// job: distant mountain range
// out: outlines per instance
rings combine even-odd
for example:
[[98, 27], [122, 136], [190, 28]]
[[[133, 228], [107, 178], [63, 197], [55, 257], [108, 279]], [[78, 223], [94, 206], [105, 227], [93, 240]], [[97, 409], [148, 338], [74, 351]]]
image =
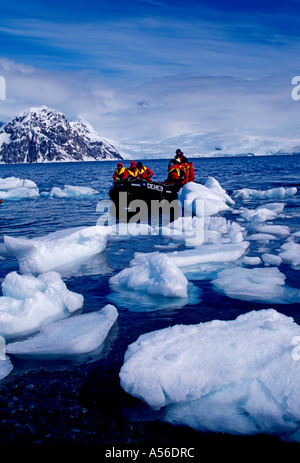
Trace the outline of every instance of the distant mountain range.
[[117, 142], [113, 142], [116, 147], [123, 157], [127, 159], [132, 158], [136, 159], [159, 158], [169, 158], [174, 156], [177, 148], [180, 148], [187, 156], [192, 158], [203, 157], [245, 156], [285, 155], [300, 154], [300, 138], [292, 137], [268, 136], [252, 136], [243, 134], [231, 133], [188, 133], [164, 139], [160, 141], [135, 143], [123, 145]]
[[43, 106], [39, 108], [31, 108], [4, 125], [0, 126], [0, 163], [40, 163], [47, 162], [80, 161], [117, 160], [122, 159], [122, 157], [115, 147], [98, 135], [90, 124], [80, 119], [70, 123], [63, 114], [53, 109]]

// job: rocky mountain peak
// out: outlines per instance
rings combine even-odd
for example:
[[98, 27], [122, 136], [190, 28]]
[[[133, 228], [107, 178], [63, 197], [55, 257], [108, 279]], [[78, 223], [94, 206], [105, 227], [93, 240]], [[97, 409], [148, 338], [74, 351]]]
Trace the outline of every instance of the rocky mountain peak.
[[80, 119], [70, 123], [62, 113], [44, 106], [37, 108], [30, 108], [0, 128], [0, 162], [5, 163], [23, 163], [73, 161], [91, 161], [117, 159], [123, 159], [116, 149], [103, 138], [100, 137], [90, 124]]

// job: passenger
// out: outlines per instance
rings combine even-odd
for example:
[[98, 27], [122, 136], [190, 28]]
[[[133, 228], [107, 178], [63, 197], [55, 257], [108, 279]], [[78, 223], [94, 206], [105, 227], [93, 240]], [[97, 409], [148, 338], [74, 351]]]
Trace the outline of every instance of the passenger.
[[182, 184], [188, 183], [189, 179], [189, 176], [188, 163], [185, 163], [181, 161], [179, 157], [178, 157], [174, 160], [178, 163], [181, 170], [183, 172], [182, 177]]
[[152, 170], [142, 164], [143, 163], [139, 161], [137, 164], [138, 173], [138, 177], [145, 180], [152, 181], [151, 176], [152, 178], [153, 174]]
[[113, 181], [120, 180], [124, 177], [125, 170], [125, 166], [124, 168], [122, 162], [119, 162], [117, 165], [117, 167], [113, 175]]
[[184, 175], [177, 160], [170, 161], [170, 162], [168, 166], [168, 176], [164, 183], [165, 184], [169, 185], [173, 185], [179, 188], [182, 186], [185, 179]]
[[187, 158], [184, 155], [181, 150], [182, 149], [177, 149], [175, 155], [176, 153], [175, 158], [180, 160], [181, 163], [187, 163], [189, 162]]
[[127, 179], [138, 178], [138, 171], [137, 166], [135, 161], [131, 161], [130, 166], [130, 167], [126, 169], [124, 173], [124, 177], [122, 178]]
[[188, 162], [187, 164], [188, 176], [188, 181], [190, 182], [194, 182], [195, 175], [194, 170], [193, 164], [192, 162]]

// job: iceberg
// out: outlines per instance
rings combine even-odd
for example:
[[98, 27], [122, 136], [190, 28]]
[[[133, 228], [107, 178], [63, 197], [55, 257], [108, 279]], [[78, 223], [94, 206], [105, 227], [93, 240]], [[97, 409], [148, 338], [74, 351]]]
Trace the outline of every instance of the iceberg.
[[219, 432], [248, 435], [261, 433], [283, 435], [285, 439], [300, 442], [300, 398], [299, 391], [300, 371], [295, 343], [300, 337], [300, 327], [292, 319], [272, 309], [249, 312], [229, 321], [214, 320], [196, 325], [179, 325], [141, 335], [134, 343], [128, 346], [120, 372], [120, 382], [123, 389], [128, 393], [144, 401], [155, 410], [165, 407], [164, 419], [172, 423], [186, 425], [200, 431]]
[[23, 274], [30, 273], [37, 274], [53, 270], [58, 270], [64, 266], [84, 260], [97, 254], [103, 251], [106, 247], [110, 231], [110, 227], [92, 226], [90, 227], [81, 227], [58, 231], [42, 237], [38, 238], [29, 239], [4, 236], [4, 243], [7, 251], [18, 259], [20, 272]]
[[20, 275], [16, 272], [12, 272], [7, 274], [2, 283], [2, 289], [3, 295], [0, 299], [0, 335], [7, 339], [30, 334], [38, 330], [43, 324], [50, 323], [56, 320], [68, 317], [71, 313], [80, 309], [83, 304], [83, 296], [74, 292], [68, 290], [65, 284], [57, 272], [48, 272], [35, 277], [31, 275]]
[[235, 203], [221, 186], [215, 178], [209, 177], [204, 185], [193, 182], [190, 182], [184, 185], [180, 190], [178, 194], [178, 198], [186, 210], [194, 214], [199, 217], [206, 216], [211, 216], [230, 209]]
[[85, 354], [93, 351], [102, 345], [118, 316], [117, 309], [112, 305], [106, 305], [104, 308], [98, 311], [73, 316], [63, 320], [59, 320], [43, 326], [39, 332], [28, 339], [21, 341], [9, 343], [6, 348], [8, 354], [32, 356], [71, 356]]
[[180, 269], [169, 260], [168, 255], [158, 252], [148, 253], [143, 254], [143, 258], [133, 259], [130, 263], [130, 267], [123, 269], [122, 271], [110, 278], [109, 283], [112, 287], [117, 286], [123, 286], [126, 288], [145, 292], [152, 295], [158, 295], [166, 297], [187, 298], [188, 294], [187, 290], [188, 286], [188, 281]]
[[0, 198], [3, 200], [13, 200], [27, 198], [34, 198], [39, 196], [39, 190], [36, 184], [32, 181], [28, 179], [22, 179], [15, 177], [9, 177], [5, 178], [0, 178]]
[[[278, 267], [246, 268], [235, 267], [222, 270], [212, 282], [215, 289], [224, 293], [229, 297], [236, 299], [268, 303], [287, 304], [296, 302], [300, 303], [300, 290], [285, 285], [285, 275], [279, 271]], [[273, 263], [276, 256], [272, 256], [271, 259]]]

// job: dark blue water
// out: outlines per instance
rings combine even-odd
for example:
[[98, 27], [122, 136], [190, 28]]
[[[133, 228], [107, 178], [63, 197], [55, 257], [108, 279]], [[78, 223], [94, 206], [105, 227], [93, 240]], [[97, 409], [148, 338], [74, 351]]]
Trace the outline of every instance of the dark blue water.
[[[122, 295], [114, 299], [108, 284], [109, 277], [128, 266], [135, 251], [149, 252], [155, 250], [155, 244], [165, 243], [162, 237], [149, 235], [123, 240], [110, 241], [105, 252], [91, 259], [68, 275], [63, 276], [68, 288], [84, 295], [83, 313], [98, 310], [109, 302], [114, 303], [119, 313], [118, 319], [101, 350], [85, 357], [72, 360], [23, 360], [13, 357], [14, 371], [0, 382], [0, 442], [24, 442], [148, 442], [154, 439], [158, 443], [180, 442], [183, 436], [193, 439], [200, 436], [191, 430], [178, 430], [160, 422], [160, 412], [153, 412], [146, 405], [134, 400], [122, 391], [119, 385], [118, 375], [127, 346], [136, 340], [140, 334], [180, 323], [191, 324], [217, 319], [233, 319], [242, 313], [263, 308], [270, 308], [270, 304], [260, 304], [235, 300], [214, 292], [209, 281], [192, 281], [201, 292], [200, 302], [191, 300], [183, 305], [153, 307], [144, 303], [139, 294], [132, 294], [130, 300], [122, 300]], [[41, 192], [50, 191], [51, 187], [64, 185], [89, 186], [99, 191], [98, 195], [86, 198], [51, 198], [44, 196], [32, 199], [6, 200], [0, 207], [0, 243], [4, 235], [30, 238], [73, 227], [95, 225], [99, 216], [96, 210], [99, 200], [107, 198], [115, 163], [110, 162], [31, 165], [0, 165], [0, 178], [12, 176], [34, 180]], [[286, 187], [299, 185], [300, 156], [281, 156], [277, 157], [206, 158], [194, 160], [195, 181], [205, 181], [208, 176], [215, 177], [230, 195], [235, 189], [250, 188], [262, 190], [281, 186]], [[285, 217], [277, 218], [273, 223], [290, 226], [291, 233], [299, 231], [300, 198], [299, 191], [295, 196], [285, 199]], [[148, 161], [144, 162], [154, 171], [154, 180], [165, 180], [168, 160]], [[278, 268], [287, 276], [286, 284], [300, 289], [299, 272], [285, 263]], [[300, 324], [300, 304], [273, 305], [274, 309], [291, 316]], [[19, 268], [15, 258], [9, 256], [4, 260], [0, 260], [0, 280], [9, 272]], [[236, 210], [243, 205], [251, 209], [263, 204], [262, 200], [246, 202], [239, 200], [235, 206]], [[230, 220], [236, 217], [229, 212], [223, 215]], [[282, 244], [276, 241], [277, 248]]]

